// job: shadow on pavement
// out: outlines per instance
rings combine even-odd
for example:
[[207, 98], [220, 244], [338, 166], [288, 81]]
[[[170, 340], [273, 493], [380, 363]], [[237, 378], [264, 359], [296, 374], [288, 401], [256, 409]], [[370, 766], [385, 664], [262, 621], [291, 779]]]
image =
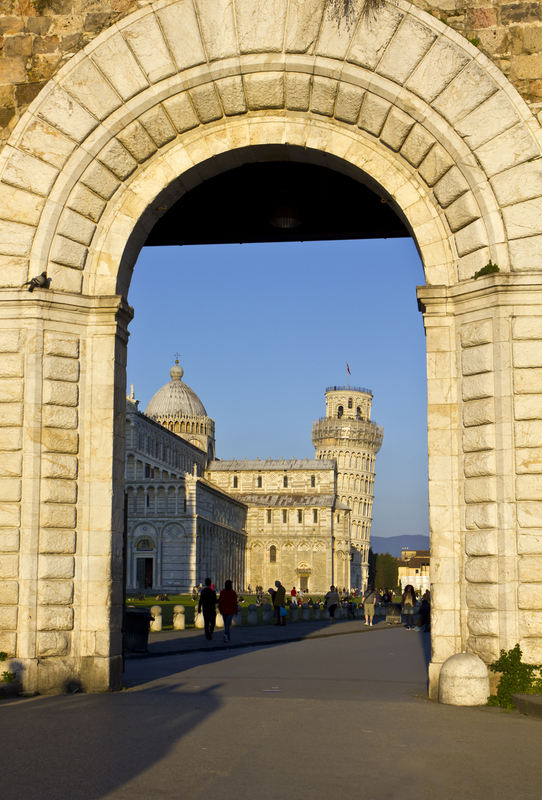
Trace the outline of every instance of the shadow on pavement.
[[[64, 695], [56, 697], [39, 698], [2, 707], [2, 729], [9, 732], [2, 741], [2, 796], [38, 800], [99, 800], [140, 775], [164, 758], [180, 739], [190, 734], [210, 715], [217, 712], [222, 702], [215, 695], [218, 685], [199, 691], [182, 690], [178, 687], [149, 688], [144, 691], [97, 695]], [[179, 786], [182, 786], [182, 771], [187, 767], [179, 762]]]

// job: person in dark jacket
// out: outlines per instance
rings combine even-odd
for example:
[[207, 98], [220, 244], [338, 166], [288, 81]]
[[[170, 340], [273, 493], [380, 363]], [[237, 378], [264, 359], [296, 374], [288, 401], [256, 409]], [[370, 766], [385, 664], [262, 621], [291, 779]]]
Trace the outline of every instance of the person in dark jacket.
[[237, 615], [238, 611], [238, 601], [236, 592], [233, 589], [231, 580], [227, 580], [225, 583], [225, 587], [221, 592], [218, 602], [219, 610], [223, 617], [225, 631], [223, 639], [228, 642], [230, 641], [230, 627], [232, 622], [233, 616]]
[[215, 627], [216, 619], [216, 605], [218, 601], [216, 593], [211, 587], [212, 583], [211, 578], [205, 578], [205, 586], [202, 590], [199, 596], [198, 609], [199, 614], [203, 611], [204, 623], [204, 630], [206, 639], [212, 640], [212, 635]]

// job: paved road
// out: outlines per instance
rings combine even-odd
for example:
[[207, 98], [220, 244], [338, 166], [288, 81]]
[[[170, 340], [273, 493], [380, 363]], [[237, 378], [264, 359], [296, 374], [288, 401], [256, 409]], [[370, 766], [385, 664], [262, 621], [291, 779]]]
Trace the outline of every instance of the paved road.
[[127, 692], [105, 695], [75, 695], [3, 702], [0, 707], [2, 797], [26, 800], [200, 800], [276, 800], [284, 798], [387, 800], [480, 800], [539, 800], [541, 793], [542, 722], [496, 709], [469, 709], [441, 706], [425, 698], [428, 635], [386, 628], [371, 632], [242, 649], [192, 653], [128, 662], [126, 677]]

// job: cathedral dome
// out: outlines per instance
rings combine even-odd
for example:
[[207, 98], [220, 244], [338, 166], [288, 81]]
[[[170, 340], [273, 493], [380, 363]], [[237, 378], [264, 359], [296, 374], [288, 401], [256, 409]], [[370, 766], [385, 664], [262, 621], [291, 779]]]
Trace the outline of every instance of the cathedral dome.
[[192, 389], [182, 382], [184, 372], [177, 359], [170, 372], [171, 381], [158, 390], [150, 401], [145, 411], [146, 416], [156, 419], [167, 417], [207, 416], [207, 413], [201, 401]]

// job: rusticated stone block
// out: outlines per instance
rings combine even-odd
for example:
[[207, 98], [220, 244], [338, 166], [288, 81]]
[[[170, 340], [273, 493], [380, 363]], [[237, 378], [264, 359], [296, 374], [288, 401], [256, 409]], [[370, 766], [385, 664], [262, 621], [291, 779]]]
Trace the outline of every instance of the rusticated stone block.
[[465, 549], [468, 556], [490, 556], [497, 555], [498, 551], [497, 540], [497, 536], [495, 531], [483, 530], [485, 531], [467, 532], [465, 536]]
[[240, 76], [234, 76], [229, 78], [225, 78], [216, 82], [215, 86], [218, 92], [223, 109], [226, 116], [232, 116], [246, 113], [247, 109], [243, 83]]
[[[109, 200], [120, 186], [120, 182], [116, 176], [107, 168], [98, 161], [94, 160], [87, 169], [81, 178], [81, 182], [95, 193], [105, 200]], [[165, 123], [169, 128], [172, 133], [172, 139], [175, 135], [162, 109], [162, 114], [165, 119]], [[142, 115], [141, 119], [146, 128], [144, 117], [146, 115]], [[149, 117], [149, 123], [152, 127], [152, 121]], [[147, 129], [149, 133], [153, 134]]]
[[78, 388], [76, 384], [60, 381], [51, 381], [45, 380], [43, 386], [43, 393], [44, 403], [54, 405], [73, 407], [78, 406]]
[[514, 367], [519, 368], [538, 368], [542, 367], [542, 341], [522, 341], [513, 343], [513, 359]]
[[19, 585], [17, 581], [2, 580], [0, 583], [0, 606], [17, 605], [19, 593]]
[[486, 478], [470, 478], [465, 481], [464, 490], [465, 502], [469, 504], [473, 504], [493, 502], [496, 500], [496, 481], [494, 477], [488, 477]]
[[105, 208], [106, 203], [103, 199], [92, 192], [86, 187], [79, 183], [74, 189], [71, 194], [68, 203], [68, 207], [73, 210], [97, 224]]
[[450, 204], [469, 191], [469, 186], [462, 174], [457, 167], [452, 167], [434, 187], [433, 191], [439, 203], [442, 208], [447, 208]]
[[542, 611], [524, 611], [519, 613], [520, 635], [523, 637], [542, 637]]
[[436, 33], [428, 27], [412, 17], [407, 16], [404, 20], [385, 52], [377, 68], [377, 72], [400, 84], [405, 82], [427, 52], [436, 38]]
[[73, 630], [73, 609], [61, 606], [38, 606], [37, 621], [37, 628], [41, 631], [52, 631]]
[[15, 402], [23, 402], [23, 383], [21, 380], [9, 379], [0, 380], [0, 402], [8, 403]]
[[18, 354], [3, 354], [0, 360], [0, 378], [19, 378], [24, 376], [24, 367], [23, 356]]
[[494, 375], [491, 373], [483, 373], [464, 377], [462, 381], [462, 399], [465, 401], [484, 398], [493, 396], [494, 388]]
[[[189, 91], [190, 98], [199, 119], [203, 124], [208, 123], [221, 118], [223, 114], [221, 106], [215, 89], [213, 84], [206, 84]], [[257, 76], [265, 80], [265, 75]], [[255, 97], [258, 91], [255, 85]], [[247, 96], [248, 94], [248, 86], [247, 88]]]
[[73, 556], [65, 555], [39, 555], [38, 575], [39, 579], [46, 580], [53, 580], [57, 579], [62, 580], [70, 580], [74, 577], [75, 561]]
[[49, 503], [75, 503], [77, 498], [77, 481], [57, 479], [44, 479], [41, 484], [42, 492], [42, 502]]
[[498, 559], [495, 557], [485, 557], [468, 558], [465, 567], [465, 573], [467, 581], [474, 583], [498, 583]]
[[46, 450], [53, 452], [75, 454], [78, 452], [78, 436], [76, 432], [52, 428], [44, 428], [42, 434], [43, 444]]
[[38, 601], [39, 605], [54, 605], [61, 606], [70, 605], [73, 601], [73, 581], [55, 580], [56, 581], [47, 580], [40, 580], [38, 583]]
[[45, 478], [55, 478], [76, 480], [78, 471], [78, 459], [73, 456], [49, 453], [43, 456], [42, 463], [42, 476]]
[[446, 210], [445, 214], [451, 229], [454, 233], [459, 231], [472, 223], [476, 220], [480, 218], [481, 214], [480, 210], [472, 193], [468, 192], [450, 205]]
[[399, 109], [393, 107], [388, 114], [380, 136], [382, 142], [395, 152], [400, 150], [415, 122], [409, 115]]
[[464, 458], [464, 473], [467, 478], [496, 475], [496, 459], [494, 451], [484, 451], [480, 452], [466, 454]]
[[539, 665], [538, 664], [542, 663], [542, 638], [522, 638], [519, 643], [522, 651], [524, 663]]
[[17, 330], [4, 330], [0, 332], [0, 353], [4, 354], [11, 353], [18, 353], [20, 350], [22, 345], [21, 340], [21, 332]]
[[0, 527], [6, 527], [11, 528], [20, 526], [20, 505], [16, 502], [9, 502], [5, 503], [0, 503]]
[[542, 419], [542, 397], [539, 395], [523, 395], [514, 397], [514, 417], [519, 420], [538, 419]]
[[18, 503], [21, 499], [21, 479], [17, 478], [2, 478], [0, 481], [0, 503]]
[[497, 522], [497, 507], [493, 504], [486, 505], [478, 504], [477, 505], [467, 506], [465, 510], [465, 520], [467, 530], [491, 529], [496, 528]]
[[22, 475], [22, 455], [17, 453], [0, 453], [0, 477], [18, 477]]
[[[163, 108], [158, 104], [140, 116], [140, 120], [147, 132], [158, 147], [161, 147], [174, 139], [177, 134]], [[104, 186], [98, 194], [104, 196], [105, 187]]]
[[50, 258], [55, 263], [75, 269], [82, 270], [85, 265], [87, 254], [87, 248], [79, 243], [70, 239], [57, 235], [54, 240]]
[[17, 649], [17, 634], [14, 632], [0, 632], [0, 650], [7, 653], [8, 657], [12, 657], [16, 655]]
[[[111, 170], [111, 171], [121, 182], [127, 179], [137, 168], [137, 162], [120, 142], [114, 139], [105, 146], [100, 152], [98, 156], [98, 160]], [[176, 122], [169, 111], [168, 102], [172, 103], [178, 98], [172, 98], [172, 100], [164, 103], [171, 118]]]
[[481, 373], [486, 373], [493, 370], [493, 350], [492, 345], [488, 344], [468, 348], [462, 352], [462, 372], [464, 376], [469, 376]]
[[187, 93], [181, 93], [171, 98], [164, 101], [163, 104], [169, 116], [179, 133], [183, 133], [196, 127], [200, 124], [191, 102]]
[[86, 246], [90, 245], [97, 226], [89, 220], [77, 213], [69, 209], [65, 209], [62, 215], [58, 228], [58, 233], [67, 238]]
[[498, 609], [499, 602], [498, 585], [494, 584], [467, 584], [466, 591], [467, 604], [470, 609]]
[[364, 94], [364, 91], [358, 87], [343, 83], [339, 83], [338, 91], [335, 106], [335, 118], [341, 121], [351, 124], [355, 124], [358, 119]]
[[499, 642], [498, 637], [480, 636], [470, 636], [467, 640], [466, 648], [467, 652], [475, 654], [487, 664], [493, 663], [499, 656]]
[[523, 528], [542, 528], [542, 508], [540, 503], [520, 502], [522, 503], [517, 503], [517, 518], [519, 526]]
[[311, 110], [315, 113], [329, 117], [333, 116], [336, 96], [338, 86], [337, 81], [327, 78], [318, 76], [313, 78], [313, 82], [311, 104]]
[[72, 530], [41, 529], [40, 533], [39, 542], [39, 552], [46, 554], [71, 554], [75, 553], [76, 541], [76, 533]]
[[0, 630], [12, 631], [17, 629], [17, 624], [18, 610], [16, 606], [11, 605], [9, 606], [0, 606]]
[[538, 556], [523, 556], [519, 559], [518, 566], [518, 573], [520, 582], [525, 583], [542, 583], [542, 557]]
[[427, 155], [421, 163], [419, 167], [419, 173], [428, 186], [433, 187], [445, 174], [453, 165], [453, 161], [447, 152], [438, 144], [430, 149]]
[[40, 509], [40, 522], [43, 527], [48, 528], [75, 528], [76, 524], [76, 510], [75, 505], [58, 504], [54, 503], [49, 504], [43, 503]]
[[518, 587], [518, 607], [521, 609], [531, 609], [542, 610], [542, 582], [538, 584], [520, 584]]
[[526, 532], [518, 533], [517, 540], [517, 546], [518, 554], [523, 555], [536, 555], [534, 554], [542, 555], [542, 530], [534, 530]]
[[467, 618], [467, 623], [470, 634], [474, 636], [497, 636], [499, 631], [498, 617], [498, 613], [494, 611], [469, 611]]
[[516, 496], [518, 500], [542, 500], [542, 475], [518, 475], [516, 478]]
[[23, 423], [23, 405], [16, 403], [0, 403], [0, 427], [20, 427]]
[[513, 338], [516, 340], [542, 340], [542, 320], [538, 317], [518, 317], [512, 320], [512, 326]]
[[15, 553], [19, 551], [19, 546], [20, 542], [19, 531], [17, 528], [2, 528], [0, 531], [0, 553]]
[[514, 369], [514, 392], [517, 394], [542, 393], [542, 369], [531, 368], [529, 369]]
[[400, 154], [413, 166], [417, 168], [427, 155], [429, 151], [437, 141], [420, 125], [416, 123], [409, 133], [401, 149]]
[[488, 319], [462, 325], [460, 329], [461, 344], [463, 348], [468, 348], [491, 343], [492, 339], [492, 319]]
[[71, 646], [71, 638], [70, 634], [58, 632], [39, 632], [37, 638], [37, 654], [42, 657], [53, 656], [64, 656], [69, 655]]
[[486, 424], [495, 422], [495, 414], [493, 398], [470, 401], [462, 405], [463, 418], [463, 423], [466, 428], [476, 426], [481, 426]]
[[67, 429], [76, 429], [78, 424], [78, 412], [76, 408], [49, 405], [45, 405], [43, 409], [42, 422], [44, 426], [49, 427]]
[[389, 102], [369, 92], [366, 92], [363, 101], [358, 125], [362, 129], [376, 137], [380, 135], [391, 106]]
[[538, 421], [518, 421], [514, 424], [515, 438], [517, 447], [521, 448], [525, 447], [532, 448], [542, 447], [542, 421]]
[[53, 356], [48, 356], [44, 358], [44, 379], [73, 382], [79, 381], [79, 362], [72, 358], [65, 358]]

